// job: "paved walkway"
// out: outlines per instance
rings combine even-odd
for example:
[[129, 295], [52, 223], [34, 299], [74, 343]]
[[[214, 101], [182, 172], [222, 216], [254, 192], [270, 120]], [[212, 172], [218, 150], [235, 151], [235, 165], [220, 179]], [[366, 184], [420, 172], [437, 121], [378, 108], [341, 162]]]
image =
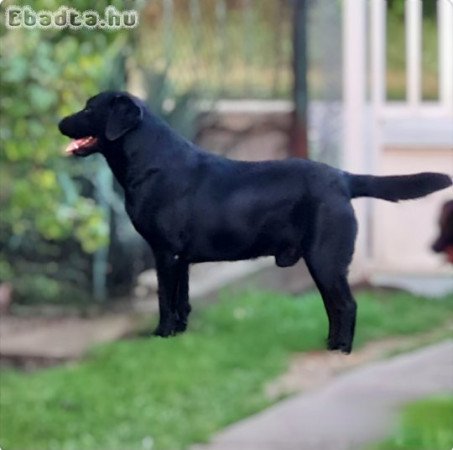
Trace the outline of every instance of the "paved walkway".
[[57, 363], [82, 357], [94, 345], [119, 339], [137, 329], [138, 317], [133, 314], [106, 314], [102, 316], [88, 319], [75, 317], [39, 318], [25, 318], [10, 316], [0, 317], [0, 361], [25, 361], [25, 365], [38, 366]]
[[352, 450], [361, 449], [365, 444], [384, 438], [394, 423], [401, 405], [407, 402], [438, 393], [453, 392], [453, 339], [387, 360], [374, 363], [342, 375], [321, 389], [297, 396], [282, 402], [257, 415], [231, 426], [216, 436], [209, 445], [197, 446], [192, 450]]

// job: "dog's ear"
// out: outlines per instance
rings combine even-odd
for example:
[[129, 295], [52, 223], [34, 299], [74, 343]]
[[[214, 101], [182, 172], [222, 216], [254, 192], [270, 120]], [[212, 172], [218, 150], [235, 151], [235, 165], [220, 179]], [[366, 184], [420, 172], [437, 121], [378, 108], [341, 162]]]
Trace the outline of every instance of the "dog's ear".
[[143, 115], [143, 110], [141, 105], [133, 98], [124, 94], [119, 94], [113, 101], [107, 120], [105, 134], [108, 140], [113, 141], [121, 137], [127, 132], [135, 127], [142, 121]]

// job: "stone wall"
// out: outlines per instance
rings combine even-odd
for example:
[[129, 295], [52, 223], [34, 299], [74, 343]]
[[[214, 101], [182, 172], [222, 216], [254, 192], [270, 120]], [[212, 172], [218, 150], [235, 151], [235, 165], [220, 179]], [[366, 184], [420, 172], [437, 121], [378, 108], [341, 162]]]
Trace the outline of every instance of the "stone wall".
[[200, 114], [197, 126], [196, 143], [202, 147], [233, 159], [254, 161], [272, 159], [280, 159], [288, 156], [290, 130], [291, 126], [291, 107], [284, 102], [241, 102], [221, 102], [211, 111]]

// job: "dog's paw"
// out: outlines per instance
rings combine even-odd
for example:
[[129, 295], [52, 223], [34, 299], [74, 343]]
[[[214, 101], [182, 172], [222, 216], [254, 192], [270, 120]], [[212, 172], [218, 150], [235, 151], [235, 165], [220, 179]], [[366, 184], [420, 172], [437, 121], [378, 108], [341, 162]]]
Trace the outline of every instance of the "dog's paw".
[[175, 325], [172, 321], [172, 323], [159, 324], [158, 326], [153, 333], [154, 337], [155, 336], [166, 338], [172, 336], [174, 336], [176, 332], [175, 329]]
[[352, 343], [348, 343], [340, 341], [333, 340], [329, 340], [327, 346], [328, 350], [333, 351], [339, 351], [342, 353], [346, 354], [350, 354], [352, 350]]
[[182, 333], [186, 331], [188, 325], [187, 321], [179, 320], [177, 320], [174, 329], [175, 333]]

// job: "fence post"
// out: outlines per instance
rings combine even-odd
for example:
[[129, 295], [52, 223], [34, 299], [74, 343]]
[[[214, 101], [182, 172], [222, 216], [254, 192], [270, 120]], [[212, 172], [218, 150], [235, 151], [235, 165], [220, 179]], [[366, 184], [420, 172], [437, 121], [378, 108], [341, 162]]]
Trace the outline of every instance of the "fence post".
[[308, 158], [307, 118], [308, 91], [307, 86], [307, 0], [295, 0], [294, 8], [293, 51], [294, 89], [294, 99], [295, 107], [293, 119], [293, 130], [291, 152], [294, 156]]
[[366, 7], [365, 0], [343, 0], [343, 88], [344, 114], [344, 135], [343, 158], [343, 167], [352, 171], [363, 171], [365, 167], [364, 158], [364, 143], [366, 84], [366, 60], [365, 55], [366, 45], [365, 21]]
[[438, 0], [438, 16], [439, 68], [439, 98], [442, 105], [448, 112], [449, 114], [453, 114], [453, 2], [449, 0]]
[[[367, 167], [365, 141], [366, 113], [365, 103], [366, 97], [366, 0], [343, 0], [343, 7], [343, 135], [342, 168], [353, 173], [364, 173]], [[351, 273], [355, 273], [360, 277], [367, 276], [369, 259], [369, 225], [370, 221], [368, 215], [369, 209], [363, 200], [358, 204], [353, 204], [359, 224], [359, 230], [356, 245], [356, 250]]]
[[370, 52], [371, 52], [370, 64], [371, 86], [371, 97], [373, 105], [379, 115], [386, 100], [386, 43], [387, 39], [386, 32], [386, 0], [371, 0], [370, 18], [371, 32]]
[[[101, 302], [106, 302], [108, 293], [107, 288], [108, 258], [109, 249], [107, 246], [97, 250], [93, 257], [92, 277], [93, 281], [93, 295], [96, 301]], [[105, 215], [104, 219], [109, 225], [109, 230], [111, 227], [111, 206], [109, 205], [108, 198], [111, 197], [113, 188], [113, 179], [111, 171], [104, 165], [98, 169], [95, 178], [95, 197], [98, 204]]]
[[172, 61], [173, 53], [173, 6], [173, 0], [164, 0], [163, 5], [163, 19], [164, 37], [163, 35], [164, 42], [164, 46], [166, 65], [167, 71]]
[[415, 110], [419, 105], [421, 100], [421, 69], [422, 23], [422, 4], [421, 0], [406, 0], [405, 9], [406, 31], [406, 58], [407, 64], [406, 69], [407, 91], [407, 101], [410, 107]]
[[[371, 111], [371, 123], [369, 147], [365, 153], [365, 159], [366, 171], [373, 173], [378, 170], [383, 141], [382, 137], [383, 111], [387, 97], [386, 68], [386, 49], [387, 37], [386, 28], [387, 6], [386, 0], [371, 0], [370, 9], [370, 44], [369, 48], [370, 54]], [[375, 222], [373, 219], [375, 212], [375, 206], [374, 202], [366, 201], [367, 233], [367, 256], [373, 258], [376, 253], [375, 244], [376, 246], [375, 233]]]
[[219, 90], [216, 94], [220, 96], [224, 94], [224, 83], [227, 64], [227, 47], [228, 43], [227, 28], [227, 9], [225, 0], [216, 0], [215, 10], [217, 42], [217, 46], [218, 68], [217, 75], [219, 86]]

